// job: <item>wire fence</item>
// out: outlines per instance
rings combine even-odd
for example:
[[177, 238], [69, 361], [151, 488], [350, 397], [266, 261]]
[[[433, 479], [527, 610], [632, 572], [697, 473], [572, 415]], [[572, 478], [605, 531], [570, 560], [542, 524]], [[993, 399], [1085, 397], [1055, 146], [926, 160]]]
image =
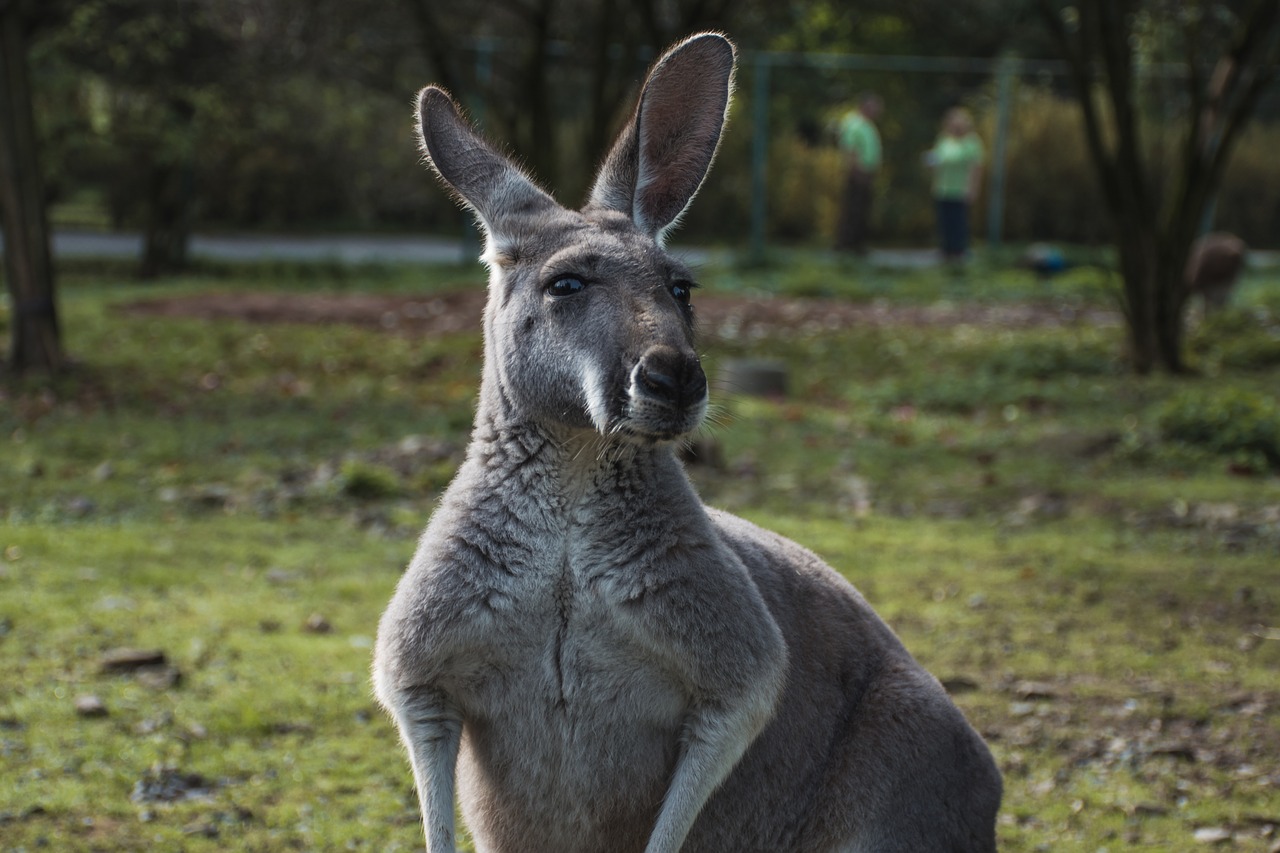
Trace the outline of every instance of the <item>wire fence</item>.
[[[757, 256], [781, 236], [795, 238], [801, 230], [818, 239], [828, 234], [836, 195], [838, 159], [822, 152], [830, 148], [832, 120], [849, 107], [853, 92], [872, 90], [881, 94], [889, 105], [881, 128], [885, 141], [885, 164], [878, 194], [882, 237], [892, 242], [928, 239], [928, 173], [919, 154], [932, 145], [940, 117], [949, 106], [966, 105], [976, 114], [987, 152], [984, 189], [976, 213], [988, 246], [999, 247], [1006, 239], [1096, 241], [1108, 239], [1108, 227], [1064, 62], [1015, 58], [985, 59], [756, 52], [743, 57], [751, 101], [750, 220], [748, 247]], [[1280, 87], [1272, 87], [1239, 147], [1216, 207], [1204, 224], [1241, 232], [1256, 245], [1273, 245], [1280, 236], [1280, 161], [1270, 154], [1280, 143]], [[1140, 67], [1138, 85], [1151, 179], [1157, 190], [1172, 185], [1188, 108], [1184, 68], [1173, 63]], [[786, 176], [802, 158], [825, 158], [824, 165], [810, 165], [815, 201], [822, 204], [809, 220], [796, 216]], [[790, 216], [809, 227], [778, 229]], [[804, 123], [816, 115], [817, 127]], [[782, 157], [770, 150], [782, 145]]]
[[[928, 245], [934, 237], [928, 172], [920, 155], [934, 144], [942, 114], [951, 106], [964, 105], [975, 115], [986, 152], [983, 190], [973, 212], [976, 234], [990, 246], [1029, 241], [1106, 242], [1109, 229], [1064, 61], [1007, 57], [994, 59], [743, 51], [733, 119], [713, 177], [684, 222], [683, 239], [727, 245], [760, 257], [771, 245], [831, 245], [835, 223], [842, 169], [832, 129], [860, 91], [875, 91], [886, 101], [886, 111], [880, 125], [886, 155], [875, 191], [873, 238], [879, 245]], [[1209, 225], [1239, 233], [1252, 245], [1274, 247], [1280, 239], [1280, 133], [1280, 93], [1275, 86], [1261, 104], [1254, 123], [1241, 140]], [[1139, 67], [1139, 97], [1153, 185], [1170, 184], [1177, 163], [1179, 135], [1188, 111], [1183, 68], [1172, 63]], [[569, 52], [552, 55], [554, 73], [562, 79], [553, 107], [565, 126], [583, 123], [580, 75]], [[500, 45], [490, 42], [475, 45], [477, 91], [491, 80]], [[566, 146], [564, 156], [578, 166], [596, 161], [600, 153]], [[650, 56], [638, 53], [632, 58], [638, 80]], [[482, 120], [487, 113], [484, 102], [476, 99], [471, 109]]]

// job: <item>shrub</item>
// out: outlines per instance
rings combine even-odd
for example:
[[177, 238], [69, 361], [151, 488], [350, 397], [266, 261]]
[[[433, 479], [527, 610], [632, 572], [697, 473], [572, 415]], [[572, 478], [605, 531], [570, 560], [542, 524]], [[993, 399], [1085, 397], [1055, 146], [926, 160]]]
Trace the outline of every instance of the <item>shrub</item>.
[[1198, 356], [1206, 372], [1215, 373], [1221, 369], [1248, 370], [1265, 370], [1280, 365], [1280, 319], [1265, 308], [1231, 308], [1212, 315], [1189, 337], [1189, 351]]
[[401, 491], [401, 484], [395, 473], [386, 467], [354, 461], [348, 461], [342, 465], [339, 481], [342, 494], [358, 500], [377, 500], [397, 496]]
[[1164, 439], [1204, 448], [1227, 457], [1251, 470], [1280, 469], [1280, 408], [1273, 400], [1243, 389], [1230, 389], [1222, 391], [1199, 390], [1182, 393], [1166, 403], [1158, 413], [1159, 430]]
[[844, 177], [841, 155], [834, 147], [811, 147], [798, 137], [791, 136], [773, 141], [770, 154], [770, 234], [785, 241], [809, 242], [817, 235], [828, 242], [834, 233]]
[[1068, 375], [1085, 376], [1113, 375], [1119, 371], [1119, 363], [1114, 347], [1103, 342], [1045, 340], [1027, 342], [1015, 347], [1005, 347], [991, 353], [989, 369], [998, 376], [1014, 378], [1045, 380]]
[[[1090, 159], [1078, 107], [1073, 100], [1061, 98], [1035, 87], [1021, 87], [1013, 112], [1006, 152], [1005, 238], [1013, 240], [1053, 240], [1090, 243], [1106, 240], [1110, 226], [1103, 212], [1102, 199], [1093, 165]], [[995, 115], [985, 116], [984, 139], [992, 139], [994, 134]]]

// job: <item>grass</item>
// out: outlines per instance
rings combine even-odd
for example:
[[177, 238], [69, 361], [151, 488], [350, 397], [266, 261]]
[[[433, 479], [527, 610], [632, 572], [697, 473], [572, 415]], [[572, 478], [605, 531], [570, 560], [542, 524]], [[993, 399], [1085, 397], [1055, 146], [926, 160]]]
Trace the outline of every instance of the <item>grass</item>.
[[[81, 264], [63, 277], [65, 340], [79, 367], [51, 389], [11, 384], [0, 390], [0, 774], [0, 846], [7, 850], [414, 850], [422, 845], [411, 779], [392, 728], [370, 698], [368, 668], [376, 621], [457, 458], [470, 421], [480, 350], [479, 331], [424, 339], [347, 326], [273, 325], [134, 316], [119, 309], [137, 298], [210, 292], [412, 292], [483, 286], [477, 269], [218, 268], [146, 287]], [[1169, 406], [1212, 423], [1215, 399], [1274, 401], [1280, 367], [1270, 356], [1277, 336], [1276, 276], [1253, 272], [1241, 292], [1245, 309], [1192, 334], [1199, 379], [1133, 378], [1122, 369], [1120, 328], [1087, 323], [1041, 326], [880, 324], [836, 333], [796, 332], [743, 338], [711, 329], [706, 360], [713, 371], [731, 357], [772, 356], [790, 369], [788, 399], [721, 398], [711, 433], [723, 462], [691, 469], [706, 499], [808, 544], [853, 580], [986, 735], [1006, 775], [1002, 850], [1196, 849], [1215, 830], [1230, 850], [1274, 850], [1280, 825], [1280, 597], [1280, 479], [1265, 458], [1168, 433]], [[800, 256], [769, 267], [705, 269], [706, 293], [813, 295], [896, 306], [978, 302], [1081, 312], [1108, 307], [1096, 274], [1080, 269], [1051, 287], [990, 264], [959, 279], [934, 270], [895, 272]], [[103, 653], [123, 647], [162, 650], [181, 679], [103, 673]], [[76, 699], [97, 696], [106, 716], [78, 714]]]

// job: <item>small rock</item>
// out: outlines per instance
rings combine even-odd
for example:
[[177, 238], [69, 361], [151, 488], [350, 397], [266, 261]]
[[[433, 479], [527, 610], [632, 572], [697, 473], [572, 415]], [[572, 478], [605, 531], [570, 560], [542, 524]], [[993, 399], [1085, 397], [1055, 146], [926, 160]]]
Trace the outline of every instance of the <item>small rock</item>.
[[312, 613], [306, 620], [303, 627], [306, 632], [320, 634], [327, 634], [332, 632], [333, 626], [326, 617], [319, 613]]
[[955, 676], [941, 680], [942, 685], [947, 692], [952, 695], [973, 692], [979, 689], [979, 684], [975, 681], [969, 678], [962, 676]]
[[173, 717], [170, 712], [166, 711], [155, 716], [142, 720], [133, 727], [134, 734], [141, 736], [147, 736], [155, 734], [172, 725], [173, 721]]
[[1057, 692], [1053, 685], [1044, 682], [1024, 681], [1018, 681], [1012, 688], [1013, 694], [1024, 700], [1051, 700], [1057, 698]]
[[1219, 827], [1206, 827], [1195, 830], [1193, 837], [1198, 843], [1209, 844], [1220, 844], [1232, 841], [1232, 834], [1229, 830]]
[[92, 694], [83, 694], [75, 698], [74, 705], [77, 715], [84, 718], [99, 718], [108, 716], [109, 712], [105, 704], [100, 697]]
[[1156, 756], [1165, 756], [1188, 762], [1193, 762], [1197, 760], [1196, 750], [1192, 744], [1179, 741], [1166, 741], [1152, 745], [1150, 754]]
[[785, 398], [788, 391], [788, 373], [786, 365], [780, 361], [760, 359], [734, 359], [725, 363], [718, 378], [717, 388], [725, 393], [776, 398]]
[[284, 585], [292, 583], [298, 579], [297, 573], [277, 567], [271, 569], [266, 572], [265, 577], [268, 582], [275, 585]]
[[170, 766], [152, 769], [136, 783], [130, 797], [133, 803], [175, 802], [190, 799], [206, 798], [212, 794], [213, 784], [197, 773], [184, 773]]
[[64, 506], [65, 513], [74, 518], [84, 518], [92, 514], [96, 509], [96, 503], [88, 497], [82, 496], [77, 496], [69, 499]]
[[180, 684], [182, 679], [182, 672], [172, 665], [161, 665], [163, 666], [145, 667], [136, 670], [136, 680], [144, 686], [157, 691], [170, 689]]
[[1132, 807], [1131, 814], [1138, 817], [1158, 817], [1168, 815], [1169, 809], [1159, 804], [1145, 803], [1140, 803]]
[[219, 829], [214, 823], [196, 821], [183, 827], [182, 831], [184, 835], [201, 837], [209, 839], [217, 839], [221, 833]]
[[146, 650], [124, 647], [111, 650], [103, 654], [100, 660], [100, 671], [109, 674], [117, 674], [133, 672], [146, 667], [162, 666], [167, 664], [167, 659], [163, 651], [157, 650]]
[[228, 486], [221, 484], [207, 484], [193, 489], [189, 496], [191, 503], [201, 508], [214, 510], [226, 508], [233, 502], [234, 494]]

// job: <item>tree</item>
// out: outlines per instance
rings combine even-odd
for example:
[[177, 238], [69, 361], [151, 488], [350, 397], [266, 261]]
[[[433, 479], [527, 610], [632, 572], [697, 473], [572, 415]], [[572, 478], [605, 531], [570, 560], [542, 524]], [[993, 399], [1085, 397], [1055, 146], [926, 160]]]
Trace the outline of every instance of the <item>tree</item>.
[[15, 374], [58, 371], [65, 363], [60, 337], [43, 186], [39, 164], [30, 85], [27, 70], [29, 35], [51, 10], [42, 3], [19, 0], [0, 0], [0, 211], [5, 239], [4, 264], [11, 306], [9, 366]]
[[[736, 30], [734, 23], [754, 14], [757, 4], [722, 0], [495, 0], [486, 5], [486, 15], [478, 16], [465, 4], [442, 4], [427, 0], [403, 0], [403, 7], [414, 23], [419, 50], [437, 81], [465, 103], [484, 105], [485, 123], [494, 136], [507, 139], [544, 185], [556, 186], [573, 194], [588, 187], [597, 160], [620, 120], [630, 87], [637, 83], [648, 60], [676, 40], [700, 29]], [[562, 128], [571, 125], [574, 134], [568, 146]], [[479, 57], [486, 43], [496, 47]], [[576, 97], [566, 97], [570, 85]], [[477, 63], [486, 70], [475, 74]]]
[[58, 47], [75, 65], [107, 83], [115, 99], [110, 134], [119, 159], [116, 170], [127, 189], [127, 202], [138, 207], [143, 231], [143, 253], [139, 272], [146, 279], [185, 267], [195, 199], [193, 189], [200, 108], [237, 83], [234, 44], [215, 17], [221, 6], [208, 0], [81, 0], [58, 35]]
[[[1115, 230], [1132, 367], [1141, 374], [1157, 369], [1178, 374], [1186, 370], [1183, 354], [1185, 311], [1188, 295], [1183, 279], [1189, 251], [1221, 182], [1233, 146], [1267, 87], [1274, 81], [1280, 54], [1280, 2], [1269, 0], [1238, 2], [1173, 2], [1169, 0], [1077, 0], [1072, 4], [1048, 0], [1038, 0], [1040, 14], [1067, 64], [1082, 113], [1087, 143]], [[1182, 65], [1182, 138], [1173, 167], [1161, 174], [1152, 168], [1142, 136], [1139, 63], [1175, 59]]]

